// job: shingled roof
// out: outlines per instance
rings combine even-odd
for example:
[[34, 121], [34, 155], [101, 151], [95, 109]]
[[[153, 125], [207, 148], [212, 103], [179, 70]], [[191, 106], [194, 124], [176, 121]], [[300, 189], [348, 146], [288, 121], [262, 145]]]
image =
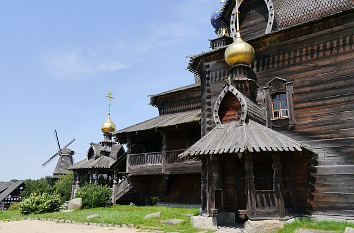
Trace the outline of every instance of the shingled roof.
[[148, 120], [129, 127], [120, 130], [115, 133], [115, 135], [117, 135], [125, 133], [129, 133], [138, 131], [142, 131], [159, 128], [163, 128], [165, 127], [183, 124], [185, 123], [196, 122], [200, 121], [201, 115], [201, 110], [198, 109], [189, 111], [170, 114], [161, 115], [157, 117]]
[[232, 122], [215, 127], [215, 128], [180, 155], [180, 157], [197, 157], [205, 155], [215, 155], [235, 153], [242, 153], [246, 151], [251, 152], [257, 152], [290, 151], [302, 151], [302, 147], [301, 143], [294, 140], [289, 137], [251, 120], [247, 123]]
[[160, 93], [152, 95], [148, 95], [151, 97], [156, 97], [165, 95], [174, 93], [182, 91], [187, 90], [201, 86], [200, 85], [200, 83], [196, 83], [192, 84], [184, 86], [170, 90]]
[[186, 93], [188, 96], [187, 92], [193, 90], [199, 90], [200, 88], [200, 83], [195, 83], [193, 84], [192, 84], [184, 86], [170, 90], [160, 93], [152, 95], [148, 95], [150, 96], [150, 105], [155, 106], [159, 105], [158, 104], [158, 100], [162, 97], [177, 93], [184, 95]]
[[[274, 8], [275, 19], [275, 23], [277, 26], [277, 28], [273, 28], [272, 32], [279, 30], [281, 30], [301, 24], [316, 20], [354, 8], [354, 0], [272, 0]], [[224, 6], [221, 11], [220, 17], [225, 24], [228, 25], [230, 21], [231, 12], [235, 5], [235, 0], [227, 0]]]
[[[354, 0], [282, 0], [272, 0], [274, 8], [274, 21], [273, 25], [275, 25], [272, 29], [270, 33], [276, 32], [314, 21], [349, 10], [354, 8]], [[187, 69], [195, 73], [196, 64], [198, 64], [200, 59], [203, 57], [218, 53], [219, 50], [223, 50], [228, 46], [225, 46], [220, 48], [200, 53], [200, 54], [189, 56], [190, 60]], [[232, 11], [235, 5], [235, 0], [227, 0], [222, 9], [219, 17], [225, 25], [229, 25]]]
[[98, 169], [109, 169], [118, 161], [106, 156], [102, 156], [96, 159], [85, 159], [73, 165], [69, 168], [70, 170], [85, 169], [93, 169], [91, 168]]
[[[109, 169], [124, 156], [125, 152], [123, 146], [119, 144], [114, 144], [110, 146], [104, 146], [100, 144], [92, 143], [91, 143], [90, 147], [87, 153], [87, 158], [69, 167], [69, 170], [88, 169], [94, 168], [97, 169]], [[109, 154], [109, 156], [103, 155], [105, 154]]]
[[22, 180], [15, 180], [17, 181], [5, 182], [0, 182], [0, 202], [1, 202], [9, 195], [20, 186], [25, 182]]

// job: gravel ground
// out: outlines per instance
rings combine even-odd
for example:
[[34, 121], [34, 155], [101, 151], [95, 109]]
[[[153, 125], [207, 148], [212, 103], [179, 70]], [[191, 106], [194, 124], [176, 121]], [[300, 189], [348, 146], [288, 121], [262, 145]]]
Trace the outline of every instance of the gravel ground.
[[4, 222], [0, 221], [0, 233], [134, 233], [139, 231], [133, 228], [123, 227], [105, 227], [89, 225], [68, 223], [67, 224], [59, 223], [48, 221], [33, 221], [26, 220], [22, 221], [16, 221]]

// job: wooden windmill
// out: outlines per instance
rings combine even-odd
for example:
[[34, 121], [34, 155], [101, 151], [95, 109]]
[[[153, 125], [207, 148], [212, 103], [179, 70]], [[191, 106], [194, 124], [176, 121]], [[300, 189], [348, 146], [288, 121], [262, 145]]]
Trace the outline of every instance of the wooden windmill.
[[63, 175], [67, 174], [69, 172], [68, 168], [72, 165], [73, 165], [73, 159], [74, 151], [68, 148], [67, 147], [73, 143], [76, 139], [74, 138], [62, 148], [61, 148], [56, 129], [54, 132], [57, 142], [58, 148], [59, 150], [44, 163], [43, 162], [42, 166], [45, 166], [51, 162], [55, 157], [59, 155], [59, 158], [57, 164], [53, 173], [53, 178], [58, 178]]

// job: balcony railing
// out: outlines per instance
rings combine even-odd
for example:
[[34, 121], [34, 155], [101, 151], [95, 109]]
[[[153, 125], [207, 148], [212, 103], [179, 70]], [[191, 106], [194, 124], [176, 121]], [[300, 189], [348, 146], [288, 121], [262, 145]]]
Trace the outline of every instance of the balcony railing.
[[195, 161], [193, 160], [192, 160], [185, 158], [179, 158], [178, 155], [179, 155], [185, 151], [185, 149], [180, 149], [182, 150], [175, 150], [167, 151], [166, 155], [167, 153], [166, 160], [167, 164], [176, 163], [193, 162]]
[[149, 152], [151, 153], [133, 154], [129, 154], [129, 164], [130, 166], [149, 165], [161, 165], [162, 163], [162, 153], [160, 152]]

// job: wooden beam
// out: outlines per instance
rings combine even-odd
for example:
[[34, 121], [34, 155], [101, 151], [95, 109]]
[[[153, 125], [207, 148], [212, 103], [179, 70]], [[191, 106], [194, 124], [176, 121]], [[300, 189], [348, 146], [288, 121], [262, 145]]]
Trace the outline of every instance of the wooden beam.
[[247, 214], [249, 218], [255, 218], [256, 216], [256, 194], [254, 181], [253, 164], [253, 158], [252, 154], [248, 153], [245, 153], [245, 159], [244, 163], [245, 171], [245, 188], [246, 196], [247, 200], [246, 207]]
[[166, 131], [163, 129], [161, 129], [162, 139], [162, 174], [165, 174], [166, 172], [167, 156], [167, 138]]
[[279, 217], [281, 217], [281, 218], [285, 216], [285, 212], [284, 203], [282, 192], [282, 181], [281, 168], [280, 155], [278, 154], [274, 154], [272, 155], [273, 161], [272, 167], [274, 172], [273, 177], [273, 189], [275, 192], [276, 206], [279, 213]]
[[207, 185], [208, 181], [207, 176], [207, 159], [205, 158], [202, 159], [201, 176], [201, 210], [202, 214], [205, 213], [207, 213]]

